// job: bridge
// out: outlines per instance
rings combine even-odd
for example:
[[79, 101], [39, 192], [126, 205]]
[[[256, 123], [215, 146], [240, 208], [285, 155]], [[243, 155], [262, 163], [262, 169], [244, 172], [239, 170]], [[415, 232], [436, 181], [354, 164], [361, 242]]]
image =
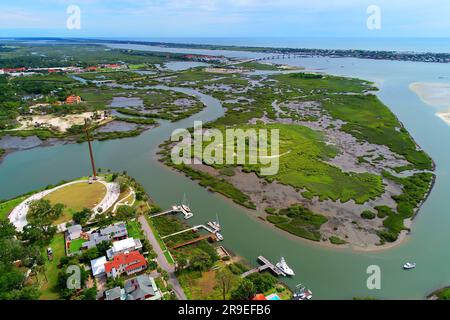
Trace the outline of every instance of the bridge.
[[241, 278], [244, 278], [254, 273], [261, 272], [262, 272], [268, 269], [278, 276], [285, 276], [287, 275], [283, 272], [270, 261], [266, 258], [263, 256], [258, 256], [258, 261], [262, 263], [262, 265], [258, 267], [252, 269], [248, 271], [241, 274]]

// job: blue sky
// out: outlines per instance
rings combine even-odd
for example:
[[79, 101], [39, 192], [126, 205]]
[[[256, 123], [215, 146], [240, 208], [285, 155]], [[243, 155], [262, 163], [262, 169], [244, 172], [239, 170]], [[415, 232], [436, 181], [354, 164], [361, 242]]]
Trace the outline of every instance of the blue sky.
[[[211, 37], [381, 37], [450, 37], [450, 1], [446, 0], [281, 0], [48, 0], [2, 0], [0, 4], [0, 36], [60, 36], [83, 37]], [[381, 7], [381, 30], [370, 30], [366, 27], [367, 7], [373, 4]], [[69, 16], [66, 12], [67, 7], [72, 4], [81, 7], [81, 30], [67, 30], [66, 21]]]

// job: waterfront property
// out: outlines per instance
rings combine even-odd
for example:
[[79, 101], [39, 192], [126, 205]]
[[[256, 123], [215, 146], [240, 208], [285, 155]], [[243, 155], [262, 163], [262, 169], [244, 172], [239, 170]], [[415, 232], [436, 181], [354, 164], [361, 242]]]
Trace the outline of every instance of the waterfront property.
[[144, 256], [138, 251], [133, 251], [131, 252], [121, 253], [113, 257], [113, 261], [109, 261], [104, 264], [106, 275], [114, 278], [123, 274], [131, 275], [145, 270], [147, 266], [147, 262]]

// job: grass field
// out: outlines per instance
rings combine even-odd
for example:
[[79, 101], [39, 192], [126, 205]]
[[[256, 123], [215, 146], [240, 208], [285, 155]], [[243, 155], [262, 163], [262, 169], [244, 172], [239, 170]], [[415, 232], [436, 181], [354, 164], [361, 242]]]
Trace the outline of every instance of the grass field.
[[7, 218], [8, 216], [12, 210], [24, 200], [27, 198], [24, 195], [23, 197], [19, 197], [8, 201], [6, 202], [0, 203], [0, 220], [8, 219]]
[[53, 223], [58, 224], [71, 219], [74, 212], [80, 211], [85, 208], [92, 209], [103, 199], [106, 194], [106, 187], [102, 184], [98, 182], [91, 184], [85, 183], [76, 183], [55, 191], [46, 196], [45, 199], [50, 200], [52, 204], [60, 203], [65, 205], [66, 207], [62, 216]]
[[53, 260], [49, 261], [47, 257], [46, 251], [45, 247], [42, 253], [45, 257], [45, 275], [41, 273], [38, 276], [40, 287], [42, 293], [40, 298], [43, 300], [54, 300], [59, 298], [59, 294], [55, 291], [55, 287], [57, 283], [58, 275], [58, 265], [60, 260], [65, 254], [65, 245], [64, 238], [63, 234], [56, 234], [49, 246], [52, 248], [53, 254]]
[[74, 253], [80, 251], [83, 243], [87, 240], [83, 239], [77, 239], [72, 241], [71, 240], [69, 251], [70, 253]]
[[143, 238], [143, 235], [140, 224], [139, 222], [135, 220], [136, 221], [127, 221], [127, 226], [128, 236], [135, 239], [139, 239]]

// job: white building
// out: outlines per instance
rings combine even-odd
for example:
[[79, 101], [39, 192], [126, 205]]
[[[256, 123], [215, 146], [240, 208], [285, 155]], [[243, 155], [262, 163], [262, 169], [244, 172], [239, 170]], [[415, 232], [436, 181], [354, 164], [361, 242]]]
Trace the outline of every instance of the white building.
[[110, 248], [107, 252], [108, 259], [111, 259], [117, 255], [121, 253], [129, 252], [142, 249], [142, 245], [140, 240], [138, 239], [131, 238], [127, 238], [122, 240], [114, 242], [111, 249]]

